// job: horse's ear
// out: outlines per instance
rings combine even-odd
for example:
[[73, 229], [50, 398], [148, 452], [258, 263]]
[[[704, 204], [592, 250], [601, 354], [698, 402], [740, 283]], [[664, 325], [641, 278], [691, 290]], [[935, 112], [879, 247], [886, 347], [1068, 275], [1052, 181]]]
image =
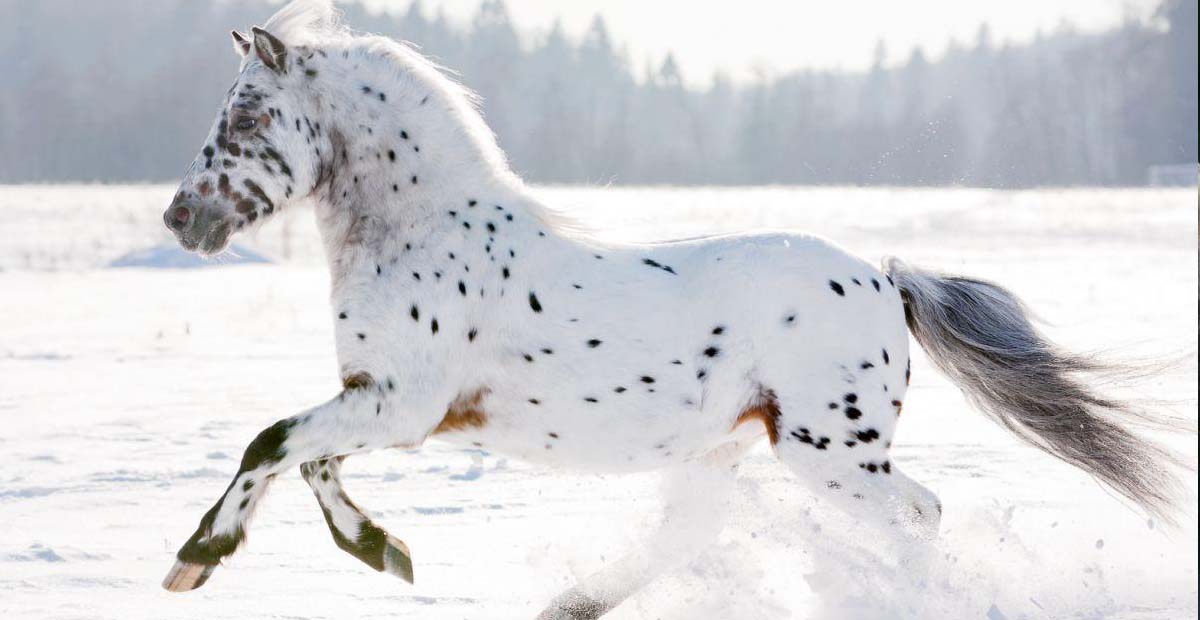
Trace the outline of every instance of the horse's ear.
[[231, 34], [233, 41], [233, 46], [235, 51], [239, 56], [244, 57], [249, 54], [251, 47], [251, 42], [248, 35], [234, 30]]
[[276, 37], [265, 30], [256, 26], [252, 28], [253, 40], [253, 46], [258, 56], [267, 67], [279, 73], [286, 73], [287, 47]]

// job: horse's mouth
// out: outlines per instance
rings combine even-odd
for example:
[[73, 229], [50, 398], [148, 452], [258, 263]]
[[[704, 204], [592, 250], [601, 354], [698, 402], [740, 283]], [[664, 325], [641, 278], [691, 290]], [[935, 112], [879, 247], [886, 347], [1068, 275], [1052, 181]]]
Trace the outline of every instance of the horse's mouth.
[[229, 221], [224, 221], [211, 229], [199, 242], [199, 250], [202, 255], [211, 256], [221, 253], [227, 248], [233, 228]]
[[228, 246], [233, 230], [232, 224], [226, 220], [212, 227], [201, 237], [197, 239], [185, 234], [176, 236], [181, 248], [189, 252], [197, 252], [204, 256], [212, 256], [222, 253]]

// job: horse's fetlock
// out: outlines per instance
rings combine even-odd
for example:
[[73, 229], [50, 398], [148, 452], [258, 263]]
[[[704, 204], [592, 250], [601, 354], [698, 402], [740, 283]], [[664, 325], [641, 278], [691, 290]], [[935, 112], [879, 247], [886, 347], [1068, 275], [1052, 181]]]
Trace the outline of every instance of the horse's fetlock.
[[201, 536], [199, 532], [180, 548], [176, 556], [178, 560], [189, 563], [210, 566], [217, 565], [225, 557], [235, 552], [244, 539], [244, 532], [240, 526], [231, 534]]

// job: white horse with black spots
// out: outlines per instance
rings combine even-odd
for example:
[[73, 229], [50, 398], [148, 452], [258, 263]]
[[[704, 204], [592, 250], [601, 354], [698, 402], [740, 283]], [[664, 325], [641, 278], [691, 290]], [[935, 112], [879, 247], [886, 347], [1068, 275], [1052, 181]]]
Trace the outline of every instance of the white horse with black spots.
[[[276, 475], [297, 466], [317, 496], [337, 545], [375, 569], [414, 579], [409, 549], [363, 514], [342, 491], [338, 470], [346, 456], [385, 448], [421, 446], [430, 437], [556, 466], [608, 471], [666, 470], [677, 482], [703, 480], [710, 499], [728, 492], [738, 459], [763, 435], [800, 484], [862, 522], [910, 543], [936, 536], [941, 508], [936, 496], [903, 473], [887, 456], [909, 380], [909, 332], [984, 411], [1020, 437], [1083, 469], [1154, 514], [1167, 514], [1175, 485], [1166, 451], [1142, 441], [1119, 423], [1125, 408], [1093, 393], [1078, 376], [1096, 365], [1051, 346], [1031, 325], [1018, 299], [992, 283], [923, 272], [891, 259], [880, 270], [820, 238], [786, 233], [718, 237], [649, 245], [608, 244], [588, 239], [545, 209], [512, 173], [468, 93], [411, 48], [382, 37], [354, 35], [336, 26], [328, 1], [292, 2], [251, 34], [232, 33], [242, 67], [202, 148], [163, 219], [184, 248], [210, 255], [223, 251], [232, 235], [302, 201], [313, 204], [332, 275], [332, 314], [344, 391], [324, 403], [267, 427], [249, 444], [234, 479], [181, 550], [164, 586], [177, 592], [199, 587], [242, 541], [251, 516]], [[555, 599], [540, 618], [596, 618], [617, 605], [664, 564], [633, 554]], [[687, 521], [695, 506], [668, 505], [660, 553], [680, 559], [717, 533]]]

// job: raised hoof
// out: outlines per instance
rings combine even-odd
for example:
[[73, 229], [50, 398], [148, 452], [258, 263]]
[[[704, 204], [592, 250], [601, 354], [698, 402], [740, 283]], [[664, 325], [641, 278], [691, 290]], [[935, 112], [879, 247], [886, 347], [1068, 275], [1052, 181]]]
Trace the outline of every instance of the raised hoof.
[[386, 539], [387, 544], [384, 554], [384, 571], [397, 576], [410, 584], [414, 584], [414, 574], [410, 551], [406, 544], [392, 536], [387, 534]]
[[201, 587], [208, 579], [215, 570], [216, 565], [208, 565], [189, 563], [177, 560], [162, 583], [163, 588], [172, 592], [185, 592]]

